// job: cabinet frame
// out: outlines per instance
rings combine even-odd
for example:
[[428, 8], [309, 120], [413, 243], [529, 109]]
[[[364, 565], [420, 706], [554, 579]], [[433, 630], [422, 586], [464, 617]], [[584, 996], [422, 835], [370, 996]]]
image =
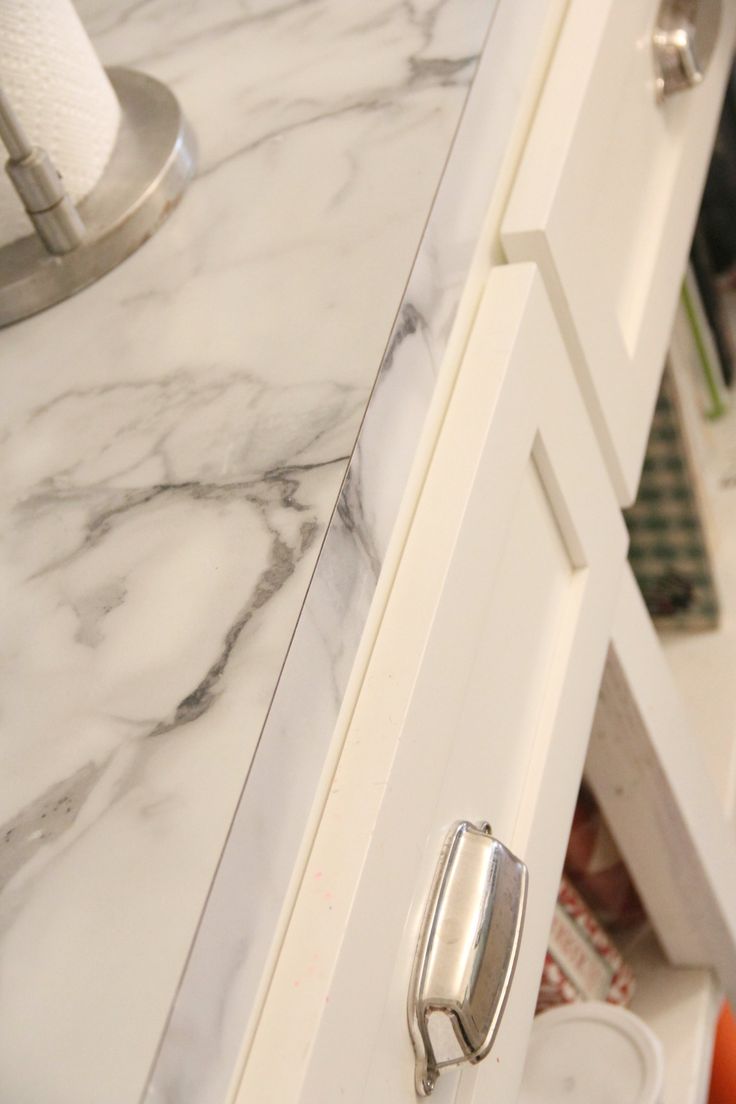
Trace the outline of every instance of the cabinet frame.
[[[348, 732], [263, 1013], [235, 1100], [241, 1104], [257, 1095], [262, 1104], [308, 1104], [349, 1092], [351, 1099], [414, 1099], [414, 1063], [406, 1020], [406, 1000], [414, 950], [432, 874], [447, 826], [454, 820], [490, 818], [495, 834], [530, 865], [530, 894], [519, 964], [494, 1051], [482, 1065], [459, 1074], [444, 1073], [434, 1094], [437, 1101], [496, 1091], [509, 1100], [518, 1087], [569, 826], [582, 768], [626, 546], [625, 529], [539, 273], [532, 264], [497, 268], [489, 278]], [[517, 760], [513, 734], [494, 728], [493, 710], [467, 672], [486, 631], [497, 645], [512, 626], [488, 624], [484, 599], [474, 581], [488, 578], [489, 594], [498, 591], [496, 578], [524, 481], [544, 488], [546, 505], [568, 559], [569, 579], [533, 703], [536, 716]], [[510, 696], [522, 700], [530, 687], [523, 663]], [[290, 1041], [290, 1062], [277, 1058], [285, 1037]]]
[[736, 5], [724, 3], [717, 44], [702, 84], [657, 103], [651, 37], [660, 0], [572, 0], [502, 223], [501, 240], [509, 261], [534, 260], [541, 268], [621, 503], [628, 506], [635, 496], [677, 301], [736, 38]]

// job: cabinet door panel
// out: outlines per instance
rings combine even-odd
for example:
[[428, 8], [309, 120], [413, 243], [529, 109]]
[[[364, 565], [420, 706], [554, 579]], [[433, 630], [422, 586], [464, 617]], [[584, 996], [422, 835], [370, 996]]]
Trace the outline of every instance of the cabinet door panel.
[[622, 503], [634, 499], [648, 431], [731, 58], [736, 24], [736, 5], [724, 3], [716, 49], [701, 85], [656, 102], [651, 37], [660, 0], [572, 0], [502, 225], [503, 246], [510, 260], [535, 260], [541, 267]]
[[317, 1104], [327, 1100], [414, 1102], [413, 1055], [407, 1025], [406, 1002], [413, 957], [431, 878], [447, 830], [458, 819], [490, 820], [495, 834], [529, 865], [528, 911], [516, 975], [495, 1050], [476, 1070], [442, 1072], [433, 1098], [439, 1102], [462, 1099], [476, 1081], [499, 1099], [512, 1099], [523, 1060], [570, 820], [584, 757], [626, 543], [621, 519], [539, 272], [531, 264], [496, 269], [488, 283], [359, 697], [237, 1099], [277, 1104]]

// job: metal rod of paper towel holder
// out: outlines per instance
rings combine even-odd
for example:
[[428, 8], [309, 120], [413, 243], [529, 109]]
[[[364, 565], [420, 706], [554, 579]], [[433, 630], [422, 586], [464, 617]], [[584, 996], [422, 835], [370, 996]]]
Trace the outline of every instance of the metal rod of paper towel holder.
[[38, 235], [49, 253], [63, 254], [77, 247], [84, 238], [85, 228], [77, 210], [64, 187], [59, 173], [45, 150], [32, 145], [4, 91], [0, 87], [0, 136], [9, 153], [6, 171]]
[[30, 143], [3, 89], [0, 86], [0, 139], [4, 143], [11, 159], [20, 161], [27, 157], [32, 151]]

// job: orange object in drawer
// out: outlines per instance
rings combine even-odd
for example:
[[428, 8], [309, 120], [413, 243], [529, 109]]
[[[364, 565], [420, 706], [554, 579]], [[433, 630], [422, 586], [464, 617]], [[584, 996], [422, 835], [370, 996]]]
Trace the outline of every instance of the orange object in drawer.
[[734, 1104], [736, 1100], [736, 1022], [728, 1004], [724, 1001], [718, 1023], [716, 1035], [709, 1098], [709, 1104]]

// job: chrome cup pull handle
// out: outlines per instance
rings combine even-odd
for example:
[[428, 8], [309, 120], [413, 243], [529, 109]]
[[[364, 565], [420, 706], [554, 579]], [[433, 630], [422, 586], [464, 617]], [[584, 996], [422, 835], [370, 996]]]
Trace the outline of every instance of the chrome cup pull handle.
[[703, 79], [716, 45], [721, 19], [721, 0], [662, 0], [653, 34], [653, 47], [655, 66], [655, 85], [658, 98], [661, 102], [668, 95], [691, 88], [700, 83]]
[[464, 820], [455, 824], [445, 840], [424, 916], [410, 983], [408, 1006], [409, 1027], [416, 1056], [415, 1082], [418, 1095], [427, 1096], [434, 1088], [441, 1069], [463, 1062], [478, 1063], [489, 1053], [500, 1022], [516, 964], [522, 932], [528, 879], [526, 866], [491, 835], [488, 824], [476, 826]]

